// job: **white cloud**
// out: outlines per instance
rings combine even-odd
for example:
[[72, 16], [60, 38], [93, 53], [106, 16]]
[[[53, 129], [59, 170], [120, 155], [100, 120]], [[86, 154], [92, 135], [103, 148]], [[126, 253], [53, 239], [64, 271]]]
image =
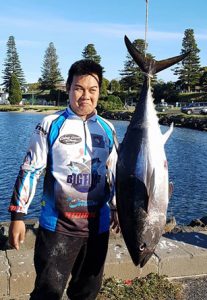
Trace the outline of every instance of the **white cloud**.
[[195, 38], [201, 40], [207, 40], [207, 34], [198, 33], [200, 34], [195, 34]]
[[[65, 19], [55, 18], [51, 19], [38, 17], [34, 20], [23, 18], [14, 18], [2, 17], [0, 20], [0, 26], [4, 27], [9, 25], [9, 28], [16, 28], [28, 30], [32, 32], [39, 32], [41, 35], [45, 32], [55, 33], [64, 34], [79, 34], [83, 35], [84, 33], [91, 34], [95, 34], [97, 33], [103, 36], [110, 38], [119, 38], [126, 34], [131, 37], [136, 38], [144, 38], [145, 29], [143, 25], [135, 24], [106, 23], [80, 22], [70, 21]], [[183, 32], [152, 31], [150, 29], [147, 35], [150, 40], [179, 40], [183, 38]], [[196, 38], [201, 39], [207, 39], [207, 34], [200, 33], [196, 34]]]
[[23, 47], [38, 47], [43, 44], [39, 41], [29, 40], [21, 40], [17, 39], [16, 41], [15, 39], [16, 45]]
[[[27, 47], [31, 48], [30, 47], [34, 48], [35, 47], [39, 47], [42, 43], [40, 41], [30, 40], [26, 40], [16, 39], [15, 37], [15, 43], [17, 47]], [[0, 45], [6, 46], [7, 42], [8, 42], [8, 38], [7, 40], [0, 40]]]

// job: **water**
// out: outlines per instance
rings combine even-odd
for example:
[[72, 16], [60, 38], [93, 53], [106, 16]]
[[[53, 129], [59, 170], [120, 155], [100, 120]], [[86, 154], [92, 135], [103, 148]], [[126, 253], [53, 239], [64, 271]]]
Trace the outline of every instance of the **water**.
[[[22, 163], [28, 147], [31, 135], [36, 125], [44, 116], [40, 114], [32, 114], [12, 113], [0, 112], [0, 179], [0, 221], [10, 220], [10, 215], [7, 211], [9, 202], [11, 197], [16, 178], [19, 171], [19, 168]], [[41, 178], [38, 186], [36, 194], [32, 203], [30, 207], [29, 214], [29, 218], [36, 218], [39, 213], [41, 194], [42, 188], [43, 178]]]
[[[165, 147], [168, 160], [170, 180], [174, 182], [174, 192], [169, 204], [168, 212], [168, 216], [174, 215], [178, 224], [187, 224], [193, 219], [200, 218], [207, 214], [207, 182], [206, 184], [207, 170], [206, 158], [207, 152], [207, 133], [181, 128], [175, 128]], [[28, 146], [32, 131], [34, 130], [36, 124], [45, 116], [41, 114], [21, 113], [0, 113], [0, 206], [0, 221], [5, 221], [10, 219], [10, 215], [7, 211], [15, 180], [24, 157]], [[28, 218], [37, 218], [39, 215], [43, 178], [41, 178], [37, 188], [36, 194], [29, 210]], [[121, 142], [125, 133], [128, 123], [124, 121], [112, 121], [116, 129], [119, 141]], [[166, 131], [167, 127], [162, 126], [162, 132]]]

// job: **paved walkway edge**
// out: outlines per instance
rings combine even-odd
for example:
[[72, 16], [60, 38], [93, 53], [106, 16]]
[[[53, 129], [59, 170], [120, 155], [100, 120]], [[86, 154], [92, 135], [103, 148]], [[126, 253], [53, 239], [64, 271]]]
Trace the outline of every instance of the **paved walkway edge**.
[[[207, 231], [188, 232], [173, 234], [168, 234], [162, 237], [156, 249], [155, 253], [146, 265], [141, 269], [133, 264], [129, 255], [123, 239], [119, 236], [111, 234], [107, 258], [105, 266], [105, 277], [109, 277], [114, 276], [123, 279], [131, 279], [135, 277], [145, 276], [152, 272], [167, 276], [171, 278], [193, 277], [198, 276], [207, 275]], [[34, 287], [35, 273], [33, 261], [34, 245], [35, 233], [28, 230], [25, 243], [19, 251], [11, 250], [0, 251], [0, 300], [25, 300], [29, 299], [29, 294]]]

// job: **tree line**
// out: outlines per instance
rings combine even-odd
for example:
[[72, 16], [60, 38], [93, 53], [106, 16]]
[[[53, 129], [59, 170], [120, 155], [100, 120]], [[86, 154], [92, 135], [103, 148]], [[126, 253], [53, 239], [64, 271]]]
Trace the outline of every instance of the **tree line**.
[[[39, 91], [40, 93], [46, 90], [50, 91], [51, 96], [57, 97], [58, 84], [63, 80], [59, 66], [58, 57], [54, 43], [50, 42], [45, 52], [41, 70], [41, 76], [36, 83], [26, 85], [25, 75], [24, 75], [17, 50], [14, 36], [10, 36], [7, 43], [7, 49], [3, 72], [3, 81], [2, 85], [5, 91], [9, 92], [9, 100], [12, 105], [20, 102], [26, 86]], [[191, 92], [199, 89], [205, 92], [207, 89], [207, 67], [201, 67], [199, 54], [200, 50], [197, 45], [195, 38], [193, 29], [185, 29], [182, 44], [181, 54], [190, 50], [190, 54], [181, 62], [175, 66], [172, 70], [178, 79], [174, 82], [164, 82], [160, 80], [155, 76], [153, 80], [154, 95], [156, 102], [163, 98], [167, 101], [172, 101], [178, 92]], [[120, 80], [114, 79], [110, 81], [104, 78], [101, 93], [102, 105], [108, 108], [115, 105], [119, 106], [131, 99], [137, 99], [137, 94], [139, 94], [143, 81], [143, 73], [128, 53], [123, 65], [123, 69], [120, 72]], [[94, 44], [90, 43], [82, 50], [82, 59], [91, 59], [101, 64], [101, 56], [97, 54]], [[133, 42], [134, 46], [144, 55], [145, 47], [145, 41], [142, 39], [135, 39]], [[147, 57], [154, 58], [151, 53], [146, 53]]]

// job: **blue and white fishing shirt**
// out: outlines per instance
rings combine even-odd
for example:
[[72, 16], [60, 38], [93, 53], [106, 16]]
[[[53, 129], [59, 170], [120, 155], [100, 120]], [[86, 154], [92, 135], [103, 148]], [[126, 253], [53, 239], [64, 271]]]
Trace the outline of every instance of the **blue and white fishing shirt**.
[[9, 209], [13, 220], [22, 220], [27, 211], [35, 193], [37, 182], [44, 169], [45, 171], [43, 194], [41, 204], [40, 226], [46, 229], [59, 232], [70, 235], [88, 236], [90, 234], [97, 234], [109, 230], [110, 222], [110, 205], [114, 205], [115, 193], [115, 172], [117, 157], [117, 153], [114, 140], [115, 134], [113, 125], [106, 120], [95, 114], [90, 118], [84, 121], [69, 108], [52, 115], [46, 116], [36, 127], [31, 140], [29, 148], [16, 181]]

